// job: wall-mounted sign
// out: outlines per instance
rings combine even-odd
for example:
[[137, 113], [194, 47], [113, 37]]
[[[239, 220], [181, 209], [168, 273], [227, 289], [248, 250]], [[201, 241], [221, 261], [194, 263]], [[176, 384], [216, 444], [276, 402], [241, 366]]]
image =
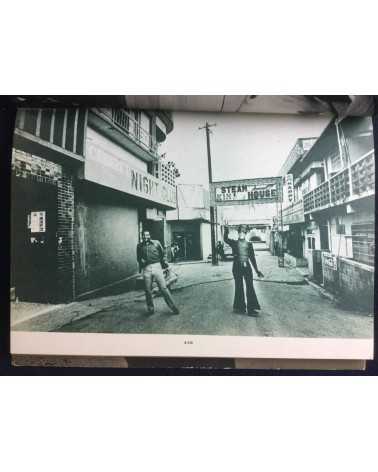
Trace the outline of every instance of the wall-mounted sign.
[[28, 228], [30, 229], [31, 233], [42, 233], [46, 231], [46, 212], [44, 211], [38, 211], [34, 212], [31, 212], [28, 216]]
[[176, 207], [176, 187], [165, 182], [148, 173], [146, 163], [136, 157], [126, 150], [108, 140], [101, 135], [88, 127], [87, 135], [85, 163], [84, 166], [84, 179], [135, 196], [140, 197], [149, 201], [163, 205], [172, 209]]
[[146, 218], [152, 220], [157, 220], [155, 221], [162, 220], [165, 218], [165, 214], [164, 211], [156, 209], [157, 208], [147, 208], [146, 211]]
[[337, 258], [335, 255], [328, 253], [323, 252], [323, 259], [324, 265], [332, 269], [333, 270], [337, 270]]
[[247, 204], [256, 203], [270, 203], [280, 201], [282, 200], [282, 192], [281, 177], [273, 177], [269, 178], [261, 178], [242, 180], [216, 182], [211, 185], [213, 203], [217, 205]]
[[294, 199], [294, 191], [293, 174], [287, 174], [287, 175], [283, 177], [283, 201], [287, 203], [292, 203]]

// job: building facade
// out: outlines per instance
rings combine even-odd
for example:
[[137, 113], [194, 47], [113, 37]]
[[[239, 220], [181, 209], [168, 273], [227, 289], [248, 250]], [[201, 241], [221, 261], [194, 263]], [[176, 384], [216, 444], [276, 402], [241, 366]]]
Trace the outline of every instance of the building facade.
[[54, 302], [72, 298], [75, 292], [74, 263], [74, 195], [75, 177], [78, 170], [84, 163], [85, 147], [85, 132], [87, 124], [87, 111], [83, 109], [20, 109], [17, 116], [13, 145], [12, 162], [11, 261], [11, 283], [12, 291], [18, 299], [36, 302]]
[[286, 247], [285, 261], [294, 265], [304, 259], [308, 265], [310, 278], [354, 304], [372, 311], [374, 288], [375, 222], [375, 159], [372, 121], [370, 117], [348, 117], [339, 122], [333, 119], [309, 149], [288, 158], [281, 170], [282, 178], [293, 182], [293, 194], [292, 201], [286, 204], [282, 212]]
[[[168, 234], [168, 242], [167, 247], [172, 259], [179, 261], [192, 260], [207, 260], [211, 252], [210, 202], [209, 191], [201, 185], [193, 184], [179, 184], [177, 187], [177, 209], [167, 212]], [[176, 252], [173, 257], [172, 248], [176, 245]]]
[[[165, 211], [176, 207], [176, 195], [173, 172], [162, 161], [159, 154], [159, 144], [173, 128], [172, 116], [165, 112], [154, 113], [121, 109], [105, 109], [93, 108], [88, 110], [73, 109], [63, 110], [26, 110], [19, 113], [15, 135], [13, 166], [13, 207], [12, 214], [15, 245], [12, 257], [12, 271], [16, 293], [21, 299], [31, 301], [70, 301], [93, 293], [121, 281], [132, 287], [138, 270], [135, 251], [143, 228], [149, 229], [153, 237], [165, 244], [166, 232]], [[27, 251], [17, 235], [26, 217], [27, 223], [24, 237], [32, 249], [33, 257], [28, 267], [22, 266], [18, 259]], [[30, 288], [33, 278], [38, 281]], [[29, 284], [29, 289], [21, 288]]]

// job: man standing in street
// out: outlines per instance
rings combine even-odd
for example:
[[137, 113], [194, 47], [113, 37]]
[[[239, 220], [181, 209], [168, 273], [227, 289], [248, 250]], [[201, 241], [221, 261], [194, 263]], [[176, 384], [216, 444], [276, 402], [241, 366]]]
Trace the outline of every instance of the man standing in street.
[[[224, 233], [224, 241], [232, 248], [234, 261], [232, 270], [235, 283], [235, 294], [233, 307], [235, 312], [245, 314], [247, 309], [248, 316], [256, 316], [260, 307], [253, 285], [253, 276], [251, 263], [258, 277], [264, 277], [262, 273], [258, 270], [253, 247], [252, 242], [246, 240], [246, 235], [247, 229], [243, 226], [239, 226], [238, 231], [238, 240], [233, 240], [229, 238], [229, 229], [226, 225]], [[246, 284], [247, 298], [247, 303], [246, 305], [244, 290], [244, 279]]]
[[151, 239], [150, 232], [146, 230], [143, 233], [143, 241], [137, 245], [137, 258], [140, 270], [143, 271], [143, 275], [148, 313], [153, 315], [154, 311], [154, 307], [152, 291], [152, 285], [154, 280], [155, 280], [165, 301], [174, 314], [179, 314], [179, 311], [174, 302], [171, 294], [166, 284], [163, 270], [169, 266], [165, 256], [165, 252], [159, 241]]

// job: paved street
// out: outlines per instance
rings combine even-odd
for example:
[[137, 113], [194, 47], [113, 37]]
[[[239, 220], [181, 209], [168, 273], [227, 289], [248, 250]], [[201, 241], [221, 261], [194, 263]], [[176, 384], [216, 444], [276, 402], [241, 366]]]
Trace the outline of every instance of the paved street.
[[369, 338], [373, 333], [373, 317], [366, 314], [350, 311], [327, 298], [316, 288], [308, 284], [302, 275], [296, 269], [278, 268], [277, 258], [272, 256], [266, 251], [257, 251], [257, 264], [266, 277], [253, 283], [262, 309], [257, 317], [234, 314], [232, 308], [234, 285], [231, 272], [232, 262], [221, 262], [218, 268], [206, 263], [174, 265], [175, 270], [179, 275], [179, 281], [172, 292], [181, 312], [177, 317], [171, 313], [160, 296], [155, 299], [155, 315], [147, 315], [143, 291], [136, 291], [123, 293], [122, 288], [104, 297], [73, 303], [61, 309], [18, 324], [13, 329], [20, 330], [74, 332], [195, 334], [269, 336]]

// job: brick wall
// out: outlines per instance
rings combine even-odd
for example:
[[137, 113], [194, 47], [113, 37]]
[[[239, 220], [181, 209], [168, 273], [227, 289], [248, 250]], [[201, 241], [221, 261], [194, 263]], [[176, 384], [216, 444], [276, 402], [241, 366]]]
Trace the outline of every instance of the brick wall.
[[58, 243], [57, 258], [57, 268], [58, 278], [57, 283], [58, 295], [61, 301], [71, 300], [75, 298], [74, 254], [74, 190], [73, 175], [68, 171], [62, 168], [62, 175], [57, 184], [58, 189], [57, 204], [57, 239]]
[[72, 172], [59, 164], [51, 162], [45, 159], [20, 150], [14, 149], [12, 157], [12, 171], [16, 177], [28, 179], [33, 181], [45, 183], [57, 186], [57, 301], [62, 302], [71, 300], [75, 297], [74, 262], [74, 180]]

